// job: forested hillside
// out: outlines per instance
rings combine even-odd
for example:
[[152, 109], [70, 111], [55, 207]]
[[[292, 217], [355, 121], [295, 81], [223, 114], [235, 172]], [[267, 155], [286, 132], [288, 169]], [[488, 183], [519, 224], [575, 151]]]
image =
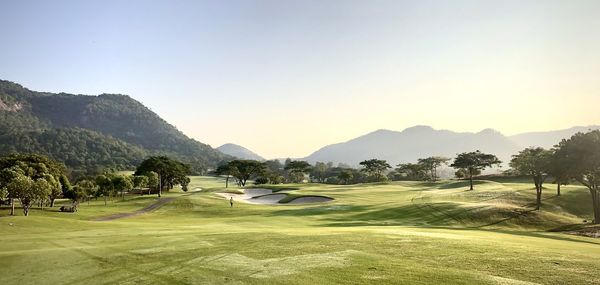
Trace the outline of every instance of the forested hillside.
[[206, 145], [189, 138], [139, 102], [126, 95], [104, 94], [97, 96], [77, 95], [62, 93], [57, 94], [32, 91], [12, 82], [0, 80], [0, 154], [15, 152], [34, 152], [44, 154], [64, 162], [69, 168], [77, 172], [94, 172], [106, 167], [118, 169], [130, 169], [148, 155], [162, 154], [170, 156], [191, 164], [194, 173], [199, 173], [229, 157]]

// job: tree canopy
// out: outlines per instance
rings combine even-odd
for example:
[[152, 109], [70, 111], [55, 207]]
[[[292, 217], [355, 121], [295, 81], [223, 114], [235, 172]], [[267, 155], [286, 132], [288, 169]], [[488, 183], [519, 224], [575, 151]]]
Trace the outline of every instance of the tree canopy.
[[483, 153], [478, 150], [474, 152], [467, 152], [458, 154], [454, 161], [450, 166], [457, 169], [465, 169], [468, 173], [469, 180], [470, 184], [470, 190], [473, 190], [473, 177], [476, 171], [481, 171], [492, 166], [501, 164], [501, 162], [495, 155]]
[[555, 155], [566, 167], [564, 169], [564, 175], [572, 178], [587, 187], [591, 195], [592, 204], [594, 215], [594, 224], [600, 224], [600, 130], [595, 130], [587, 133], [577, 133], [570, 138], [563, 140], [557, 145]]
[[536, 190], [536, 210], [539, 210], [541, 206], [541, 197], [543, 188], [543, 184], [548, 175], [552, 158], [552, 151], [547, 150], [540, 147], [534, 148], [527, 148], [514, 155], [510, 163], [511, 168], [518, 174], [532, 177]]
[[191, 171], [189, 165], [183, 163], [165, 156], [155, 156], [147, 158], [137, 168], [134, 175], [145, 175], [151, 172], [156, 172], [159, 176], [159, 183], [160, 185], [158, 195], [160, 198], [162, 189], [166, 187], [166, 189], [171, 189], [176, 185], [181, 183]]
[[366, 160], [359, 163], [363, 168], [362, 170], [367, 173], [372, 182], [385, 181], [386, 177], [383, 173], [392, 166], [388, 164], [386, 160], [370, 159], [371, 160]]

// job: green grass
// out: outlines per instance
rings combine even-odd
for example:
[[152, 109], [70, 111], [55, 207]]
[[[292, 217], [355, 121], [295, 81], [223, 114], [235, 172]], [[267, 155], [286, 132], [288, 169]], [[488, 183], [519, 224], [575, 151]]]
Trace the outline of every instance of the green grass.
[[365, 284], [598, 284], [600, 280], [597, 273], [600, 268], [600, 240], [549, 231], [591, 219], [591, 205], [587, 190], [577, 185], [563, 187], [563, 196], [556, 197], [554, 188], [545, 189], [543, 211], [531, 211], [535, 197], [532, 184], [515, 181], [479, 181], [474, 191], [466, 191], [463, 181], [444, 181], [435, 183], [405, 182], [343, 186], [312, 184], [279, 186], [289, 188], [289, 195], [321, 195], [334, 198], [334, 202], [306, 205], [257, 205], [238, 203], [232, 209], [226, 200], [212, 192], [223, 190], [224, 182], [219, 178], [193, 177], [189, 189], [204, 189], [192, 194], [173, 191], [164, 195], [177, 198], [154, 212], [139, 216], [106, 222], [93, 222], [93, 218], [113, 213], [134, 211], [152, 203], [156, 198], [149, 196], [129, 196], [126, 201], [114, 201], [105, 207], [102, 200], [82, 205], [80, 212], [73, 214], [34, 210], [29, 217], [8, 217], [6, 207], [0, 210], [0, 284], [52, 284], [56, 283], [117, 284], [331, 284], [338, 283]]

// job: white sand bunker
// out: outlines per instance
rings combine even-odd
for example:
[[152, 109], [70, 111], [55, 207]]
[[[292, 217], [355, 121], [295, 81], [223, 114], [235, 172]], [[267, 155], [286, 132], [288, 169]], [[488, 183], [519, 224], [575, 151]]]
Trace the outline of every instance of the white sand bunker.
[[332, 198], [321, 196], [302, 196], [304, 197], [299, 197], [287, 203], [290, 204], [303, 204], [318, 203], [322, 203], [327, 202], [335, 200]]
[[273, 194], [273, 191], [269, 189], [256, 188], [254, 189], [243, 189], [244, 194], [222, 193], [216, 193], [219, 195], [228, 199], [233, 197], [234, 201], [239, 201], [247, 203], [256, 204], [279, 204], [277, 203], [287, 195], [283, 194]]
[[307, 204], [328, 202], [335, 200], [332, 198], [321, 196], [303, 196], [296, 198], [289, 202], [285, 203], [279, 202], [288, 196], [286, 195], [288, 194], [280, 193], [285, 191], [280, 191], [277, 193], [273, 193], [273, 191], [269, 189], [259, 188], [255, 188], [251, 189], [243, 189], [243, 194], [227, 193], [216, 193], [219, 195], [228, 199], [233, 198], [234, 202], [243, 202], [253, 204], [268, 204], [272, 205], [299, 204]]

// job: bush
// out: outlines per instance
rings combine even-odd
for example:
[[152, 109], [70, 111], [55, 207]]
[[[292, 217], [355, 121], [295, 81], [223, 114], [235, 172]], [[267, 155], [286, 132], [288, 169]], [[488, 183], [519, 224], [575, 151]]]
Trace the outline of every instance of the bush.
[[77, 207], [75, 206], [61, 206], [60, 209], [61, 212], [75, 212], [77, 211]]
[[255, 179], [254, 184], [256, 185], [265, 184], [269, 183], [269, 179], [265, 177], [259, 177]]

